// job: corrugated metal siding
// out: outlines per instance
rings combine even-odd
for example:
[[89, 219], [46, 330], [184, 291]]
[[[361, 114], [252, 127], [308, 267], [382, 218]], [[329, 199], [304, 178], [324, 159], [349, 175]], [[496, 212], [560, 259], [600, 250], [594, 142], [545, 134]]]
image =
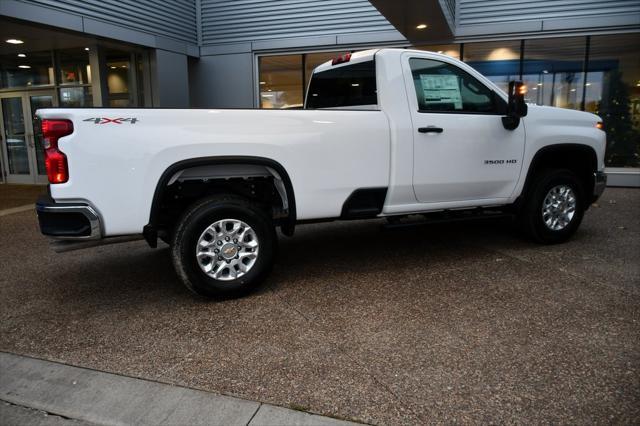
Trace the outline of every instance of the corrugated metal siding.
[[445, 5], [451, 17], [455, 19], [456, 11], [456, 0], [444, 0]]
[[157, 0], [20, 0], [26, 3], [44, 6], [89, 18], [122, 26], [128, 28], [182, 41], [193, 44], [197, 44], [196, 8], [194, 0], [173, 0], [169, 1]]
[[241, 42], [285, 38], [330, 35], [364, 32], [387, 31], [396, 29], [366, 0], [201, 0], [202, 38], [203, 45], [233, 42]]
[[597, 16], [602, 17], [618, 14], [640, 12], [640, 1], [636, 0], [569, 0], [539, 1], [517, 0], [458, 0], [458, 14], [456, 18], [458, 26], [486, 24], [497, 24], [516, 21], [539, 20], [558, 18], [580, 18]]

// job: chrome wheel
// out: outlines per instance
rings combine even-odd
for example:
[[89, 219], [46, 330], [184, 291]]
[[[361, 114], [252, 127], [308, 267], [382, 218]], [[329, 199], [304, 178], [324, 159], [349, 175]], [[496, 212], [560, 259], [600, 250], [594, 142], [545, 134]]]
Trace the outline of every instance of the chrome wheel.
[[251, 270], [257, 260], [259, 251], [259, 242], [255, 232], [251, 227], [242, 221], [235, 219], [222, 219], [207, 227], [198, 239], [196, 250], [197, 261], [202, 271], [214, 279], [224, 281], [230, 281], [241, 277]]
[[574, 190], [569, 185], [559, 185], [550, 189], [543, 202], [542, 209], [542, 215], [543, 221], [548, 228], [554, 231], [562, 230], [567, 227], [573, 218], [576, 212], [577, 202]]

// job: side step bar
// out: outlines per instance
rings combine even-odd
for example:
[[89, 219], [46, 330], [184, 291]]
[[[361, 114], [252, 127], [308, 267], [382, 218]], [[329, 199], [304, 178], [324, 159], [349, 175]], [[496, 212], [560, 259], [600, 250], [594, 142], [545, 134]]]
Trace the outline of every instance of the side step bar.
[[442, 223], [446, 223], [481, 220], [514, 218], [515, 214], [511, 213], [497, 212], [468, 210], [457, 212], [449, 211], [434, 213], [429, 213], [422, 215], [424, 219], [416, 220], [401, 221], [401, 218], [405, 218], [409, 216], [402, 216], [398, 217], [392, 216], [388, 218], [389, 222], [380, 226], [383, 230], [389, 230], [409, 228]]

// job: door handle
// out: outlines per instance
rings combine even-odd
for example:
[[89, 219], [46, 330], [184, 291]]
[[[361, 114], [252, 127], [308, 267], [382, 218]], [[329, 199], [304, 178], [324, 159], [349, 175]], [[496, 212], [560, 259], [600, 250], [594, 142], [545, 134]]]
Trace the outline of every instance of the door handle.
[[443, 132], [443, 128], [434, 126], [429, 126], [427, 127], [422, 127], [418, 128], [418, 132], [423, 133], [441, 133]]

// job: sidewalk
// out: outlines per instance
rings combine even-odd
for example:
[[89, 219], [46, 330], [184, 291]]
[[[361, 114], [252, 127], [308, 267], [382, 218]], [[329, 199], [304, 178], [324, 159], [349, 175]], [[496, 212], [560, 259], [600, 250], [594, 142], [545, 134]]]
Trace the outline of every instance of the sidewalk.
[[102, 424], [107, 425], [146, 424], [167, 425], [293, 425], [344, 426], [357, 424], [275, 406], [177, 386], [123, 376], [0, 352], [0, 424], [7, 425], [29, 424], [60, 425]]

